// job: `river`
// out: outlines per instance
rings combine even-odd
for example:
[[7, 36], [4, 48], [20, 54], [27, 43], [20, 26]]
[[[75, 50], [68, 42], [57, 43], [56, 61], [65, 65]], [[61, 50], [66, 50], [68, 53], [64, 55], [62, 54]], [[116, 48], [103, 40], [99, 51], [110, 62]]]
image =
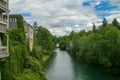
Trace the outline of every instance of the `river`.
[[45, 65], [45, 69], [46, 75], [48, 80], [120, 80], [120, 79], [116, 79], [116, 78], [109, 75], [105, 74], [101, 68], [88, 64], [80, 62], [79, 62], [76, 60], [75, 60], [72, 58], [71, 57], [66, 51], [62, 51], [58, 49], [56, 49], [55, 52], [56, 53], [52, 55], [46, 63]]

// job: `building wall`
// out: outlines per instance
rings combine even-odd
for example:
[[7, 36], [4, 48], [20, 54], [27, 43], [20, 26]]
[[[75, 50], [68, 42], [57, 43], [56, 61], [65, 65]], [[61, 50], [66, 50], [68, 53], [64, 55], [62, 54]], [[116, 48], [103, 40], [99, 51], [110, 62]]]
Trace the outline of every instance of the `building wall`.
[[[34, 35], [33, 27], [25, 21], [24, 22], [24, 30], [26, 37], [26, 43], [30, 44], [29, 45], [30, 52], [31, 50], [32, 52], [33, 42], [33, 33]], [[20, 17], [23, 17], [19, 14], [11, 14], [9, 18], [9, 25], [10, 29], [17, 29], [18, 27], [17, 23], [17, 19], [18, 15]], [[6, 16], [4, 16], [4, 20], [6, 20]]]
[[[9, 6], [9, 0], [0, 0], [0, 62], [1, 60], [2, 59], [9, 56], [9, 39], [7, 33], [6, 35], [6, 30], [9, 29], [9, 9], [8, 4]], [[3, 19], [3, 14], [6, 15], [6, 20]], [[7, 38], [5, 40], [7, 41], [4, 41], [4, 38], [2, 38], [6, 36]]]
[[0, 33], [0, 47], [4, 46], [3, 45], [3, 35], [4, 37], [3, 33]]
[[9, 26], [11, 26], [8, 28], [13, 29], [17, 29], [17, 23], [15, 22], [10, 22]]
[[0, 46], [2, 46], [2, 42], [1, 37], [0, 35]]
[[[17, 24], [17, 19], [18, 17], [22, 17], [21, 14], [10, 14], [9, 17], [9, 29], [17, 29], [18, 25]], [[2, 16], [4, 17], [4, 21], [6, 21], [6, 15]]]
[[32, 26], [29, 26], [29, 47], [31, 52], [33, 48], [34, 37], [33, 39], [34, 34], [34, 31]]
[[24, 25], [25, 29], [24, 27], [26, 36], [26, 42], [27, 42], [29, 46], [29, 50], [32, 51], [33, 47], [33, 42], [34, 38], [33, 37], [34, 33], [33, 28], [31, 25], [24, 21]]
[[10, 25], [9, 23], [9, 28], [11, 29], [15, 29], [19, 26], [17, 26], [17, 21], [16, 16], [14, 19], [13, 17], [9, 19]]
[[30, 36], [29, 34], [31, 40], [32, 38], [33, 40], [34, 31], [32, 27], [30, 27], [29, 30]]
[[29, 48], [31, 52], [33, 49], [33, 44], [34, 40], [33, 39], [29, 39]]

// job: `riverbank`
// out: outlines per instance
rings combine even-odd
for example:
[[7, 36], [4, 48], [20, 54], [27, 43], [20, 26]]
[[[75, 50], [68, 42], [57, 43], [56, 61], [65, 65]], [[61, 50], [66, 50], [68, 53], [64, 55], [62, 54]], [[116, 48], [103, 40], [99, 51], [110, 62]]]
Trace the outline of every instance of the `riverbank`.
[[45, 64], [48, 59], [49, 59], [50, 55], [45, 55], [42, 57], [42, 60]]
[[31, 52], [28, 50], [30, 50], [28, 46], [29, 45], [26, 41], [25, 34], [23, 28], [23, 27], [17, 29], [13, 29], [9, 31], [8, 30], [10, 41], [9, 39], [10, 43], [9, 45], [10, 49], [9, 47], [10, 52], [10, 56], [7, 58], [6, 59], [1, 65], [1, 72], [2, 80], [46, 80], [46, 76], [44, 70], [44, 64], [51, 54], [51, 53], [55, 47], [55, 44], [54, 39], [50, 32], [46, 29], [41, 26], [42, 27], [36, 28], [37, 32], [34, 37], [34, 43], [33, 48]]
[[50, 57], [55, 53], [55, 50], [53, 50], [50, 54], [46, 55], [43, 55], [42, 58], [43, 63], [45, 64]]
[[120, 35], [119, 37], [120, 32], [120, 28], [117, 27], [112, 24], [107, 24], [106, 26], [102, 26], [104, 25], [99, 26], [99, 28], [93, 31], [85, 32], [87, 31], [80, 31], [79, 33], [73, 32], [71, 32], [71, 34], [67, 36], [64, 36], [58, 40], [61, 42], [58, 42], [62, 44], [60, 44], [60, 48], [69, 52], [70, 52], [71, 56], [76, 58], [81, 61], [91, 64], [95, 65], [99, 65], [101, 67], [105, 69], [103, 70], [107, 72], [106, 73], [117, 76], [120, 76], [120, 48], [119, 50], [120, 46]]
[[[5, 61], [1, 63], [1, 74], [2, 80], [46, 80], [46, 77], [44, 73], [44, 69], [41, 61], [40, 60], [41, 58], [39, 57], [40, 53], [38, 50], [38, 53], [36, 49], [35, 48], [33, 52], [29, 52], [28, 46], [29, 45], [25, 43], [26, 39], [25, 41], [25, 36], [23, 35], [25, 35], [22, 29], [14, 29], [9, 31], [10, 45], [10, 56], [8, 58], [7, 57]], [[32, 55], [33, 53], [34, 55], [34, 56]]]
[[80, 62], [77, 60], [72, 58], [66, 51], [62, 51], [58, 49], [54, 52], [57, 52], [51, 56], [48, 60], [45, 65], [45, 72], [48, 80], [102, 80], [100, 79], [105, 80], [120, 80], [120, 78], [119, 78], [112, 76], [108, 75], [104, 72], [101, 69], [101, 68], [91, 65], [86, 63]]

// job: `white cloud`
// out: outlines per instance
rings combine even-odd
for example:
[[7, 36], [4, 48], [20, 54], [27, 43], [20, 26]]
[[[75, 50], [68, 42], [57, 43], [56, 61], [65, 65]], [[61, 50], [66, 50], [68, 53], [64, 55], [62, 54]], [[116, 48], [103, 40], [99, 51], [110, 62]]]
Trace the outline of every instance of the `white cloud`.
[[50, 28], [49, 31], [54, 35], [60, 36], [67, 35], [72, 31], [72, 28], [70, 27], [60, 27], [62, 28], [58, 27], [54, 27], [56, 28]]
[[120, 0], [110, 0], [110, 3], [115, 6], [120, 6]]
[[[25, 20], [30, 23], [33, 24], [34, 20], [35, 21], [39, 22], [37, 23], [44, 26], [50, 30], [54, 35], [62, 35], [69, 34], [71, 30], [79, 31], [83, 29], [89, 30], [92, 28], [90, 27], [93, 22], [97, 24], [100, 24], [98, 23], [102, 20], [97, 16], [97, 14], [94, 8], [95, 6], [100, 4], [101, 2], [101, 0], [99, 0], [93, 3], [90, 3], [93, 5], [89, 6], [86, 6], [86, 7], [81, 4], [85, 1], [91, 1], [89, 0], [10, 0], [10, 7], [11, 13], [30, 13], [31, 15], [32, 16], [27, 16], [26, 15]], [[114, 1], [114, 5], [117, 5], [117, 1], [120, 1], [118, 0], [112, 0], [110, 1]], [[86, 26], [81, 26], [81, 24], [85, 25]], [[115, 16], [115, 17], [117, 16], [113, 15], [111, 16]], [[110, 16], [107, 18], [111, 18]], [[77, 28], [75, 27], [76, 25], [77, 27]]]
[[97, 2], [96, 3], [97, 6], [100, 5], [101, 2], [99, 1]]
[[120, 13], [115, 13], [117, 14], [111, 14], [111, 15], [106, 17], [109, 22], [113, 22], [111, 21], [115, 18], [117, 18], [117, 19], [120, 23]]

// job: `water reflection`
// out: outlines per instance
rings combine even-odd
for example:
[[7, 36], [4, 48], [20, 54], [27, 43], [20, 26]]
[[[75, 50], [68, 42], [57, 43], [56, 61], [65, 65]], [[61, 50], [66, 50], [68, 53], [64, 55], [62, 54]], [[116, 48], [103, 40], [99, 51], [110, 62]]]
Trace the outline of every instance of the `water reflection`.
[[100, 68], [93, 66], [92, 65], [79, 62], [74, 59], [72, 59], [68, 53], [64, 51], [60, 51], [62, 50], [57, 49], [55, 54], [48, 60], [45, 66], [46, 73], [47, 77], [48, 80], [120, 80], [120, 79], [115, 79], [115, 77], [112, 77], [107, 75], [103, 72], [102, 72]]
[[[57, 53], [53, 55], [48, 61], [46, 65], [46, 72], [48, 80], [72, 80], [73, 78], [73, 72], [74, 74], [73, 69], [72, 62], [70, 56], [64, 51], [59, 51], [59, 49], [57, 49], [56, 52]], [[65, 76], [66, 75], [68, 76]]]
[[84, 64], [86, 63], [79, 62], [75, 60], [73, 60], [74, 70], [74, 79], [72, 80], [113, 80], [110, 78], [112, 77], [105, 74], [105, 73], [101, 71], [101, 69], [97, 67], [96, 69], [96, 67], [89, 64]]

